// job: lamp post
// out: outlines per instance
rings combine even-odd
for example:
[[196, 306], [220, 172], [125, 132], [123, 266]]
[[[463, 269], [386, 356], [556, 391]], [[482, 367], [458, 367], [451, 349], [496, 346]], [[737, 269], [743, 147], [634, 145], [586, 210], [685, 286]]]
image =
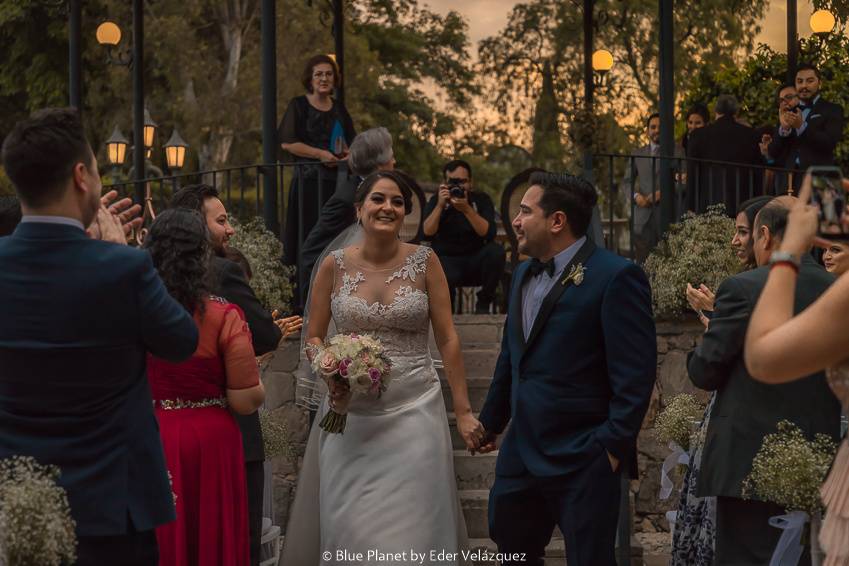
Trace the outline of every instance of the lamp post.
[[614, 64], [613, 55], [608, 50], [600, 49], [594, 52], [592, 56], [592, 67], [595, 74], [596, 81], [595, 79], [596, 86], [603, 86], [607, 74], [612, 68]]
[[111, 135], [106, 141], [107, 151], [107, 157], [109, 162], [116, 171], [122, 166], [125, 160], [127, 147], [130, 144], [121, 131], [117, 123]]
[[[144, 116], [143, 139], [144, 147], [148, 150], [152, 148], [158, 124], [154, 122], [147, 108], [144, 108]], [[149, 156], [149, 150], [148, 152], [148, 158]]]
[[788, 84], [793, 84], [795, 80], [796, 69], [798, 65], [798, 45], [797, 22], [797, 0], [787, 0], [787, 4], [786, 8], [787, 12], [787, 80]]
[[[593, 64], [592, 65], [593, 49], [593, 28], [594, 0], [584, 0], [583, 5], [584, 58], [584, 102], [586, 115], [589, 117], [593, 115], [594, 95]], [[584, 159], [583, 176], [588, 182], [593, 183], [592, 149], [590, 146], [584, 148]]]
[[82, 110], [81, 75], [81, 38], [82, 0], [70, 0], [69, 5], [69, 100], [70, 106], [76, 108], [79, 113]]

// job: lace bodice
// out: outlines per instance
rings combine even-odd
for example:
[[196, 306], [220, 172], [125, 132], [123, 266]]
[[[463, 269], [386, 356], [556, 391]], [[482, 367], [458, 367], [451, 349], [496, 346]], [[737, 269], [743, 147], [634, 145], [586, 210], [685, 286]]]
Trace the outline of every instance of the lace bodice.
[[432, 252], [428, 247], [416, 246], [406, 257], [403, 264], [387, 270], [368, 270], [356, 264], [345, 249], [332, 252], [335, 262], [334, 290], [331, 296], [332, 315], [338, 332], [370, 333], [381, 341], [390, 356], [427, 354], [428, 350], [429, 304], [426, 282], [427, 261]]

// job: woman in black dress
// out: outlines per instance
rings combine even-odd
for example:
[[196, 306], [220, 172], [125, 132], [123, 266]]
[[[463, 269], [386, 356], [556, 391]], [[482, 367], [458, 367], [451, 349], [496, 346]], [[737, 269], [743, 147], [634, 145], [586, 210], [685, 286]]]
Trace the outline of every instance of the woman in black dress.
[[[333, 90], [342, 83], [335, 61], [327, 55], [316, 55], [307, 62], [302, 77], [302, 83], [308, 94], [294, 98], [290, 101], [279, 128], [279, 139], [282, 149], [297, 162], [312, 162], [296, 168], [290, 187], [286, 217], [284, 240], [284, 264], [297, 265], [300, 244], [315, 224], [321, 207], [335, 190], [337, 174], [337, 162], [347, 158], [348, 148], [356, 135], [350, 115], [342, 103], [332, 98]], [[302, 198], [302, 237], [299, 239], [299, 202]]]

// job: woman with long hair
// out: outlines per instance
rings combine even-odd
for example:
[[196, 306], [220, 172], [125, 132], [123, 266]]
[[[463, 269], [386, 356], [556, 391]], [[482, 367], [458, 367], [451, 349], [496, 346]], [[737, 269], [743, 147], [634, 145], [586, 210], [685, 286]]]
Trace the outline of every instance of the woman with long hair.
[[398, 239], [405, 215], [412, 210], [412, 192], [404, 175], [388, 171], [371, 174], [359, 187], [354, 198], [363, 241], [332, 252], [319, 265], [311, 293], [307, 325], [307, 344], [323, 345], [332, 319], [339, 333], [367, 333], [379, 339], [393, 363], [391, 384], [380, 397], [356, 397], [331, 379], [328, 396], [320, 407], [316, 422], [332, 407], [338, 412], [348, 412], [344, 434], [330, 434], [313, 426], [288, 529], [283, 563], [307, 566], [338, 564], [337, 549], [365, 555], [370, 549], [407, 554], [407, 558], [393, 564], [415, 564], [409, 552], [445, 551], [449, 557], [439, 564], [457, 565], [456, 555], [466, 544], [465, 524], [459, 506], [453, 463], [453, 453], [440, 381], [429, 353], [428, 340], [430, 326], [442, 356], [446, 378], [450, 386], [459, 433], [469, 450], [478, 450], [485, 431], [471, 412], [459, 340], [453, 324], [448, 286], [437, 257], [428, 248], [404, 243]]
[[249, 332], [240, 308], [209, 294], [206, 282], [210, 253], [206, 223], [199, 213], [190, 209], [176, 208], [163, 211], [152, 224], [144, 242], [169, 293], [193, 315], [199, 330], [199, 343], [194, 355], [183, 363], [172, 363], [149, 355], [147, 367], [164, 453], [174, 492], [177, 520], [157, 529], [161, 566], [247, 566], [249, 562], [249, 540], [246, 484], [241, 434], [230, 410], [240, 414], [251, 414], [262, 404], [265, 394], [259, 375]]
[[[849, 411], [849, 334], [846, 330], [846, 318], [849, 313], [849, 278], [841, 277], [807, 309], [793, 316], [799, 258], [815, 245], [826, 246], [829, 242], [816, 238], [820, 222], [818, 208], [811, 204], [812, 184], [810, 175], [805, 176], [797, 201], [788, 215], [787, 227], [778, 251], [773, 255], [769, 277], [750, 320], [744, 349], [746, 366], [753, 378], [766, 383], [781, 384], [803, 378], [825, 369], [829, 385], [842, 405], [844, 414]], [[826, 510], [819, 541], [826, 553], [826, 565], [849, 565], [849, 445], [844, 438], [828, 477], [821, 491]], [[843, 179], [843, 190], [849, 192], [849, 181]]]

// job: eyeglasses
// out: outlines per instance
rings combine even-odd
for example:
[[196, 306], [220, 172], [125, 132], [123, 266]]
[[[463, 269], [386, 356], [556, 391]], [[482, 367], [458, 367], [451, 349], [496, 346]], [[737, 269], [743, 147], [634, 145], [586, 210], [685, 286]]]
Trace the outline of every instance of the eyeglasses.
[[779, 98], [782, 100], [788, 102], [799, 98], [797, 94], [788, 94], [781, 97]]
[[333, 78], [335, 74], [331, 71], [326, 71], [328, 72], [317, 72], [313, 73], [313, 78]]

